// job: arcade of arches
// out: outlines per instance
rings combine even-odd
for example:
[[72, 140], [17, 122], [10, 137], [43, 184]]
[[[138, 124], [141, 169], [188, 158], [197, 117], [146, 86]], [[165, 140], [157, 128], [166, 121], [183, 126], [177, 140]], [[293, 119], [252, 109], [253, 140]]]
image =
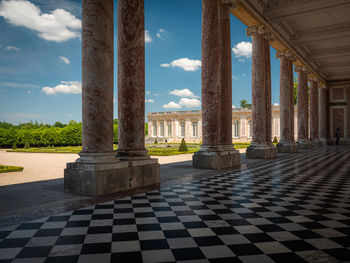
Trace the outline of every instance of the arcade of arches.
[[[198, 123], [193, 127], [195, 134], [202, 134], [202, 147], [193, 156], [193, 167], [208, 169], [238, 168], [241, 164], [240, 155], [232, 146], [232, 91], [231, 57], [230, 24], [230, 12], [247, 25], [247, 34], [252, 40], [252, 142], [246, 153], [246, 158], [275, 159], [278, 153], [293, 153], [327, 144], [338, 127], [344, 143], [350, 143], [350, 76], [349, 67], [350, 51], [348, 46], [350, 21], [344, 10], [350, 10], [349, 2], [341, 0], [334, 1], [319, 0], [317, 11], [311, 1], [266, 1], [202, 0], [202, 106], [200, 132]], [[65, 172], [65, 191], [91, 195], [100, 195], [149, 187], [159, 187], [160, 178], [158, 161], [149, 156], [145, 148], [144, 126], [145, 120], [145, 64], [144, 29], [144, 0], [119, 0], [117, 21], [118, 27], [118, 98], [119, 146], [117, 153], [113, 152], [113, 6], [113, 0], [98, 1], [82, 0], [82, 77], [83, 119], [83, 149], [77, 162], [67, 164]], [[280, 64], [280, 142], [276, 147], [271, 143], [272, 131], [271, 79], [270, 46], [276, 49]], [[297, 127], [294, 122], [293, 65], [298, 78]], [[310, 88], [310, 100], [307, 91], [308, 81]], [[293, 138], [295, 129], [297, 129], [297, 139]], [[167, 125], [162, 130], [172, 129]], [[339, 17], [338, 22], [331, 17]]]

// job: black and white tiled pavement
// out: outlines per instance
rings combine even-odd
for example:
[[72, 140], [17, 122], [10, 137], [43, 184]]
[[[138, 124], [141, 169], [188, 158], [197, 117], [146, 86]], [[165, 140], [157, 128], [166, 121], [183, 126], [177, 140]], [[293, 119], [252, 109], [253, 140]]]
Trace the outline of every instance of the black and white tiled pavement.
[[350, 262], [350, 147], [328, 147], [287, 156], [289, 157], [266, 162], [244, 169], [215, 175], [204, 179], [104, 203], [48, 217], [0, 230], [0, 262], [95, 262], [99, 263], [110, 262], [260, 262]]

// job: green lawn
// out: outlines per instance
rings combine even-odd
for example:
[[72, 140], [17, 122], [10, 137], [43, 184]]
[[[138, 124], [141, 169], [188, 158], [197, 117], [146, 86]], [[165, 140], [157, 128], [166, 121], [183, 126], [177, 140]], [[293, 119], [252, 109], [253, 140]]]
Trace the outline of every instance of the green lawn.
[[[166, 156], [182, 154], [189, 153], [194, 153], [200, 149], [200, 145], [190, 144], [189, 142], [188, 152], [179, 152], [178, 147], [174, 147], [178, 144], [168, 144], [172, 146], [172, 147], [164, 147], [164, 144], [152, 145], [146, 145], [146, 149], [147, 149], [149, 154], [153, 156]], [[26, 148], [28, 149], [22, 148], [7, 150], [10, 152], [17, 152], [40, 153], [78, 153], [82, 150], [82, 146], [70, 146], [66, 147], [46, 147]], [[235, 143], [234, 146], [237, 149], [247, 148], [251, 143]], [[118, 146], [114, 144], [114, 150], [117, 150]]]
[[0, 165], [0, 173], [10, 172], [23, 171], [24, 168], [23, 167], [13, 166]]
[[[71, 146], [67, 147], [42, 147], [32, 148], [24, 149], [26, 148], [21, 148], [10, 150], [7, 151], [10, 152], [18, 152], [39, 153], [78, 153], [82, 150], [82, 146]], [[146, 150], [147, 148], [149, 154], [153, 156], [165, 156], [176, 155], [186, 153], [193, 153], [199, 150], [199, 146], [193, 146], [189, 147], [188, 148], [189, 152], [180, 152], [178, 151], [178, 147], [146, 147]], [[115, 144], [114, 146], [114, 150], [117, 150], [117, 146]]]

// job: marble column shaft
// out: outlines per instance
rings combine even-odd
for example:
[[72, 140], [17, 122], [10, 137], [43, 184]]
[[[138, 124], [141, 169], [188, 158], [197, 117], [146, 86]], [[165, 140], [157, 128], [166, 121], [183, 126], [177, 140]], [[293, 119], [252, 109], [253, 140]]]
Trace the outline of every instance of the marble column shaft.
[[232, 148], [232, 87], [232, 75], [231, 54], [230, 19], [230, 10], [229, 12], [230, 4], [228, 3], [222, 3], [221, 6], [220, 27], [221, 25], [221, 106], [221, 126], [220, 128], [221, 132], [220, 136], [221, 140], [221, 145], [228, 146]]
[[118, 144], [118, 156], [122, 158], [148, 158], [147, 152], [145, 148], [144, 126], [145, 122], [145, 63], [144, 20], [144, 0], [118, 0], [118, 18], [117, 22], [118, 26], [118, 122], [119, 135]]
[[203, 147], [218, 147], [220, 144], [220, 106], [221, 98], [220, 100], [221, 86], [221, 49], [217, 47], [221, 47], [220, 24], [220, 1], [202, 0], [202, 43], [201, 47], [202, 57], [202, 70], [201, 74], [202, 88], [202, 133]]
[[310, 138], [313, 140], [319, 140], [319, 117], [318, 110], [319, 112], [318, 92], [318, 81], [314, 78], [310, 80]]
[[114, 74], [113, 65], [113, 47], [114, 43], [113, 30], [113, 0], [83, 0], [82, 3], [82, 143], [83, 147], [82, 154], [91, 153], [109, 153], [113, 152], [113, 78]]
[[276, 158], [277, 153], [276, 148], [272, 143], [271, 138], [272, 127], [271, 122], [272, 115], [271, 112], [271, 75], [270, 52], [270, 47], [269, 43], [272, 37], [272, 36], [265, 27], [263, 25], [256, 27], [247, 28], [247, 34], [252, 37], [252, 110], [253, 132], [252, 144], [247, 148], [246, 155], [247, 158], [256, 158], [269, 159]]
[[265, 89], [266, 117], [266, 141], [268, 144], [272, 144], [272, 110], [271, 89], [271, 70], [270, 53], [270, 49], [269, 36], [268, 34], [266, 38], [265, 36], [264, 46], [265, 44], [265, 53], [264, 51], [265, 59], [265, 85], [266, 85]]
[[298, 91], [297, 97], [298, 103], [297, 102], [298, 107], [298, 141], [307, 141], [308, 139], [308, 93], [307, 76], [306, 69], [301, 68], [297, 67], [296, 70], [298, 74], [298, 85], [297, 83]]
[[278, 56], [280, 60], [280, 143], [288, 142], [289, 143], [294, 142], [294, 100], [293, 77], [293, 65], [290, 57], [287, 57], [285, 53], [280, 53]]
[[346, 99], [347, 103], [346, 112], [346, 120], [345, 118], [346, 132], [345, 136], [346, 138], [346, 144], [350, 144], [350, 88], [347, 88], [345, 92], [346, 92]]
[[264, 55], [266, 51], [266, 41], [263, 35], [258, 32], [254, 32], [251, 34], [252, 38], [252, 111], [253, 131], [252, 142], [259, 143], [266, 143], [267, 133], [267, 108], [266, 101], [267, 103], [266, 80], [266, 56]]
[[322, 87], [319, 90], [319, 136], [322, 141], [326, 142], [327, 140], [327, 100], [326, 89]]

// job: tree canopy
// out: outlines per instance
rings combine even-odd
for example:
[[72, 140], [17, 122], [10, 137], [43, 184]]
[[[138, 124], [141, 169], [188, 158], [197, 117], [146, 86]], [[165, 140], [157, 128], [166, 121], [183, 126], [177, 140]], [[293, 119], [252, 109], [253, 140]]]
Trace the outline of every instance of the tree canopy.
[[240, 107], [242, 108], [246, 108], [251, 109], [252, 108], [252, 104], [248, 103], [247, 104], [247, 100], [243, 99], [241, 100], [240, 101]]

